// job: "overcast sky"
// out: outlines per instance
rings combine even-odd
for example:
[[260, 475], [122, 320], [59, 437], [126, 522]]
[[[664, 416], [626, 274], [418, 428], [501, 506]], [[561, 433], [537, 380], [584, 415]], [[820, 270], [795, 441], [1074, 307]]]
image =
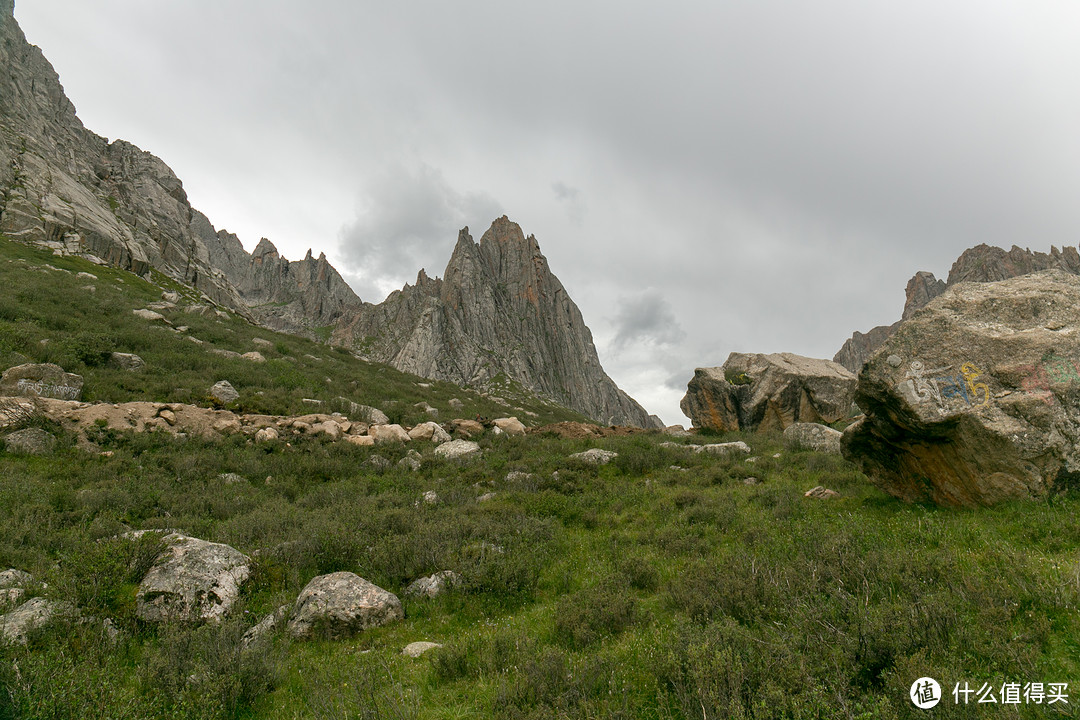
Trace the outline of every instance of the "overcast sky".
[[109, 138], [124, 138], [161, 157], [181, 178], [193, 204], [251, 248], [265, 235], [291, 260], [323, 250], [364, 300], [376, 302], [424, 268], [441, 276], [460, 228], [468, 224], [475, 240], [502, 213], [533, 234], [592, 330], [602, 364], [619, 385], [667, 423], [687, 422], [677, 407], [695, 367], [721, 365], [730, 352], [792, 352], [829, 359], [852, 332], [899, 319], [906, 280], [920, 268], [944, 276], [961, 251], [980, 242], [1037, 249], [1076, 244], [1080, 233], [1080, 4], [1067, 0], [928, 2], [750, 0], [698, 2], [374, 2], [360, 0], [16, 0], [16, 16], [30, 41], [44, 49], [87, 127]]

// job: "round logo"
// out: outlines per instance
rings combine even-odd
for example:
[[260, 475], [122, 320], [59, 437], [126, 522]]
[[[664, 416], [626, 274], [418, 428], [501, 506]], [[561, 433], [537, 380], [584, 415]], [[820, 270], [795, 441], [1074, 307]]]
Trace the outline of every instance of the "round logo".
[[941, 701], [941, 688], [938, 682], [932, 678], [928, 677], [921, 677], [912, 684], [909, 695], [913, 704], [920, 709], [929, 709], [934, 707]]

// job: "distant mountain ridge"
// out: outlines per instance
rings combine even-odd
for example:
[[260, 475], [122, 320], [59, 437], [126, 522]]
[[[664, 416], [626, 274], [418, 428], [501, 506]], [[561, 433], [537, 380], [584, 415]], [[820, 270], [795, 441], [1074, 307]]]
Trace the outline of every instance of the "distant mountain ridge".
[[901, 323], [947, 289], [961, 282], [993, 282], [1050, 269], [1058, 269], [1080, 276], [1080, 253], [1075, 247], [1051, 248], [1050, 253], [1034, 252], [1014, 245], [1009, 251], [983, 243], [963, 252], [953, 265], [946, 281], [938, 279], [931, 272], [919, 271], [906, 284], [905, 303], [901, 319], [892, 325], [875, 327], [866, 333], [856, 332], [845, 343], [834, 357], [834, 361], [857, 373], [872, 353], [893, 334]]
[[[407, 286], [380, 305], [364, 304], [322, 254], [288, 262], [265, 237], [249, 254], [235, 235], [218, 229], [189, 202], [182, 183], [162, 160], [122, 140], [110, 142], [83, 127], [53, 68], [38, 48], [29, 44], [15, 20], [13, 0], [0, 0], [0, 153], [0, 234], [66, 254], [79, 255], [144, 276], [153, 270], [199, 290], [209, 300], [271, 329], [311, 337], [332, 335], [341, 343], [359, 343], [366, 355], [418, 375], [478, 386], [501, 377], [600, 421], [648, 426], [656, 423], [604, 373], [579, 311], [549, 269], [533, 238], [525, 239], [517, 226], [502, 217], [492, 245], [459, 242], [443, 280], [431, 280], [422, 271], [415, 287]], [[507, 252], [489, 252], [501, 243]]]

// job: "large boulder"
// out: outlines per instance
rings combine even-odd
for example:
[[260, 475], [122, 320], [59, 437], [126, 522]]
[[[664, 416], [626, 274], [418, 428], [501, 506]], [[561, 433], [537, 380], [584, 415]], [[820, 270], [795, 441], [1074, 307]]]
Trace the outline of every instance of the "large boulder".
[[109, 363], [114, 367], [124, 370], [133, 371], [141, 369], [145, 367], [145, 362], [139, 355], [130, 353], [112, 352], [109, 359]]
[[451, 437], [437, 422], [429, 421], [417, 425], [410, 430], [407, 434], [414, 440], [427, 440], [440, 443], [449, 441]]
[[238, 598], [240, 587], [250, 574], [250, 558], [232, 547], [178, 534], [172, 533], [163, 538], [164, 549], [140, 584], [136, 596], [136, 613], [139, 618], [152, 622], [180, 621], [184, 622], [217, 621], [224, 617]]
[[13, 367], [5, 371], [0, 379], [0, 395], [6, 396], [54, 398], [64, 400], [80, 400], [84, 381], [82, 376], [64, 371], [60, 366], [50, 363], [41, 364], [25, 364]]
[[410, 596], [433, 598], [438, 596], [445, 592], [462, 584], [462, 577], [456, 572], [449, 570], [443, 570], [428, 576], [419, 578], [408, 585], [404, 590], [404, 594]]
[[310, 581], [297, 598], [292, 615], [287, 626], [287, 633], [296, 638], [309, 638], [321, 635], [332, 638], [347, 637], [368, 628], [380, 626], [405, 618], [401, 604], [397, 596], [350, 572], [337, 572], [319, 576]]
[[526, 429], [523, 423], [520, 422], [517, 417], [507, 417], [505, 418], [497, 418], [492, 421], [493, 425], [501, 430], [506, 434], [510, 436], [524, 436], [526, 433]]
[[856, 400], [867, 415], [845, 431], [842, 441], [844, 455], [856, 462], [879, 488], [906, 501], [930, 501], [945, 505], [986, 505], [1010, 498], [1040, 496], [1056, 486], [1075, 484], [1080, 475], [1080, 306], [1080, 277], [1053, 270], [991, 283], [962, 283], [954, 286], [902, 323], [895, 334], [869, 359], [859, 376]]
[[843, 366], [828, 360], [814, 359], [788, 353], [768, 354], [732, 353], [722, 367], [698, 368], [680, 405], [695, 427], [724, 432], [742, 430], [781, 431], [796, 422], [832, 423], [849, 416], [856, 383], [856, 377]]

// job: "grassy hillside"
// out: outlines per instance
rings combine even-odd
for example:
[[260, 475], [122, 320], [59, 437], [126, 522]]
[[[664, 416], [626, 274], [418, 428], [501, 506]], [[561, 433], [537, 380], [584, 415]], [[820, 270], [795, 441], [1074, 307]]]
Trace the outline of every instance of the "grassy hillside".
[[[304, 399], [322, 401], [325, 408], [347, 412], [339, 398], [379, 407], [395, 422], [414, 423], [432, 418], [413, 405], [423, 401], [439, 410], [439, 418], [518, 415], [523, 422], [534, 425], [563, 420], [584, 420], [580, 415], [508, 386], [500, 403], [449, 383], [421, 379], [384, 365], [361, 361], [346, 350], [260, 328], [229, 312], [223, 318], [209, 308], [204, 314], [185, 312], [183, 308], [206, 303], [198, 294], [156, 273], [151, 283], [130, 273], [93, 264], [78, 258], [56, 257], [46, 251], [0, 238], [0, 367], [5, 368], [25, 362], [52, 362], [85, 377], [84, 400], [120, 402], [135, 400], [208, 404], [207, 390], [216, 380], [228, 380], [242, 396], [230, 409], [267, 414], [298, 414], [312, 412], [315, 406]], [[132, 312], [160, 300], [163, 289], [181, 293], [177, 309], [159, 310], [171, 324], [137, 318]], [[146, 362], [146, 368], [133, 372], [110, 367], [107, 359], [112, 351], [139, 354]], [[214, 350], [241, 353], [259, 351], [267, 360], [263, 363], [217, 354]], [[452, 397], [463, 401], [460, 410], [447, 404]]]
[[[285, 444], [254, 444], [241, 435], [211, 440], [103, 432], [94, 441], [110, 455], [89, 455], [64, 436], [55, 454], [37, 458], [0, 453], [0, 566], [32, 572], [36, 594], [77, 603], [85, 617], [110, 618], [121, 634], [113, 644], [96, 621], [44, 629], [25, 647], [0, 648], [0, 718], [658, 718], [1043, 718], [1072, 716], [1080, 696], [1080, 497], [1070, 494], [970, 511], [904, 505], [876, 491], [854, 467], [835, 455], [786, 451], [776, 435], [742, 435], [757, 459], [692, 454], [656, 434], [577, 441], [546, 436], [482, 439], [483, 456], [468, 463], [442, 460], [426, 449], [418, 472], [396, 466], [406, 447], [358, 448], [307, 435]], [[109, 399], [193, 397], [221, 375], [277, 411], [303, 407], [302, 396], [331, 399], [358, 382], [357, 402], [440, 405], [427, 390], [467, 397], [451, 387], [416, 388], [417, 380], [305, 341], [268, 334], [233, 319], [191, 317], [189, 334], [244, 352], [255, 334], [285, 345], [273, 355], [283, 369], [308, 353], [323, 359], [297, 364], [301, 387], [280, 388], [266, 365], [209, 355], [176, 333], [128, 324], [129, 309], [156, 298], [160, 289], [93, 267], [99, 278], [93, 301], [115, 308], [110, 348], [138, 352], [153, 366], [145, 376], [128, 376], [83, 359], [89, 394]], [[158, 541], [153, 533], [136, 542], [115, 537], [128, 529], [174, 528], [254, 555], [254, 572], [229, 620], [213, 627], [158, 627], [135, 618], [134, 592]], [[344, 640], [299, 642], [278, 634], [267, 651], [241, 653], [239, 636], [272, 610], [293, 601], [312, 576], [347, 569], [397, 594], [412, 580], [445, 568], [462, 573], [463, 587], [438, 599], [403, 599], [406, 620]], [[0, 268], [5, 275], [0, 331], [7, 360], [77, 358], [77, 338], [91, 322], [66, 320], [74, 305], [33, 289], [25, 274], [70, 294], [81, 280], [17, 262], [30, 250], [7, 247]], [[1070, 683], [1069, 705], [953, 705], [951, 689], [964, 681], [974, 688], [1013, 682]], [[939, 679], [947, 697], [934, 711], [916, 710], [907, 698], [910, 684], [923, 675]], [[567, 457], [590, 446], [615, 450], [619, 457], [600, 468]], [[404, 645], [424, 639], [445, 646], [414, 660], [399, 654]], [[803, 498], [803, 491], [822, 484], [842, 494], [827, 502]], [[347, 374], [322, 388], [324, 362]], [[199, 350], [167, 374], [151, 369]], [[236, 473], [244, 480], [227, 484], [222, 473]]]

